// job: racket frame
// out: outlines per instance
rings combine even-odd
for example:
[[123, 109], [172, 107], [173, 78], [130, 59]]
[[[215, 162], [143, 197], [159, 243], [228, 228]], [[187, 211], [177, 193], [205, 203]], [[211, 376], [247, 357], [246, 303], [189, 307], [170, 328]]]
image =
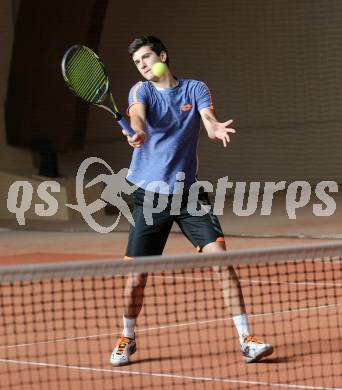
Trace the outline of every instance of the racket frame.
[[[111, 88], [108, 75], [106, 71], [105, 67], [102, 61], [98, 55], [92, 50], [86, 46], [78, 44], [72, 46], [67, 50], [63, 56], [61, 63], [61, 69], [64, 80], [69, 89], [79, 98], [86, 102], [93, 104], [102, 108], [111, 113], [123, 129], [131, 136], [135, 135], [135, 131], [133, 130], [128, 122], [121, 113], [118, 108], [111, 92]], [[75, 51], [80, 48], [85, 49], [97, 60], [103, 71], [106, 78], [105, 83], [106, 88], [100, 97], [95, 100], [88, 100], [82, 97], [76, 92], [67, 76], [66, 64], [71, 52]]]

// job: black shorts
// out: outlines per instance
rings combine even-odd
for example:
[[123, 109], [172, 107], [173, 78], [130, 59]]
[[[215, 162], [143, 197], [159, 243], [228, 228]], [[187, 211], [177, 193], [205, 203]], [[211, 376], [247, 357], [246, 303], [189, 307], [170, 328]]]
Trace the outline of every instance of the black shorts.
[[[128, 243], [126, 251], [126, 257], [130, 258], [135, 257], [161, 255], [163, 251], [173, 223], [176, 222], [184, 234], [199, 252], [206, 245], [212, 242], [219, 241], [224, 242], [222, 230], [217, 216], [213, 214], [208, 194], [201, 187], [198, 196], [192, 206], [199, 210], [203, 209], [208, 210], [210, 208], [209, 212], [200, 216], [191, 215], [188, 210], [189, 198], [189, 194], [186, 190], [182, 196], [177, 195], [178, 207], [176, 214], [172, 207], [173, 203], [173, 195], [161, 195], [157, 193], [147, 192], [139, 187], [133, 194], [134, 205], [133, 214], [135, 225], [130, 227]], [[167, 206], [161, 211], [152, 215], [147, 221], [144, 215], [144, 210], [150, 212], [148, 204], [156, 207], [161, 196], [165, 198], [163, 200]], [[149, 203], [146, 201], [145, 194], [148, 194]]]

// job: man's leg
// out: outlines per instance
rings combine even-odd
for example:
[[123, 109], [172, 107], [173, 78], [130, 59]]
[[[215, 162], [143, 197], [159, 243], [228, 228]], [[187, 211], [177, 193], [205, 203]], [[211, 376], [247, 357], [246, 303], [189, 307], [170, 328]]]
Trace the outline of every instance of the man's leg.
[[[270, 355], [273, 351], [273, 347], [270, 345], [262, 342], [250, 333], [246, 311], [245, 305], [240, 283], [234, 267], [231, 266], [227, 267], [212, 267], [217, 276], [220, 284], [224, 301], [231, 315], [239, 336], [240, 343], [242, 352], [245, 358], [245, 361], [249, 363], [258, 361], [263, 358]], [[226, 251], [225, 242], [213, 242], [206, 245], [202, 248], [202, 253], [218, 253]]]
[[[228, 267], [214, 267], [213, 269], [217, 276], [218, 277], [223, 297], [226, 307], [230, 309], [230, 313], [233, 317], [246, 313], [244, 301], [239, 280], [235, 271], [234, 267], [230, 266]], [[212, 242], [203, 247], [202, 250], [203, 253], [215, 253], [226, 252], [225, 242]]]
[[148, 274], [132, 274], [128, 276], [125, 287], [124, 300], [124, 315], [128, 318], [137, 318], [140, 313], [143, 304], [144, 290], [147, 280]]
[[[154, 256], [161, 255], [163, 251], [172, 226], [173, 220], [167, 212], [154, 215], [153, 225], [148, 225], [144, 217], [143, 208], [143, 204], [144, 192], [140, 191], [135, 197], [135, 206], [133, 212], [133, 216], [135, 223], [135, 227], [131, 226], [129, 234], [128, 244], [125, 258], [130, 259], [127, 261], [134, 261], [134, 258], [144, 256]], [[124, 299], [123, 329], [121, 338], [118, 341], [110, 357], [110, 363], [115, 366], [129, 363], [129, 357], [136, 351], [135, 328], [137, 320], [143, 306], [144, 292], [148, 275], [135, 273], [128, 276], [125, 286]]]
[[144, 293], [144, 289], [146, 285], [148, 274], [132, 274], [128, 276], [125, 287], [124, 298], [124, 312], [123, 319], [124, 323], [123, 336], [133, 339], [135, 338], [134, 331], [137, 319], [139, 315], [143, 305]]
[[110, 363], [115, 366], [126, 365], [129, 361], [129, 357], [136, 352], [136, 347], [135, 334], [134, 330], [136, 325], [136, 322], [142, 308], [143, 304], [144, 289], [146, 285], [148, 274], [132, 274], [128, 276], [125, 287], [124, 298], [123, 330], [121, 336], [112, 352], [110, 359]]

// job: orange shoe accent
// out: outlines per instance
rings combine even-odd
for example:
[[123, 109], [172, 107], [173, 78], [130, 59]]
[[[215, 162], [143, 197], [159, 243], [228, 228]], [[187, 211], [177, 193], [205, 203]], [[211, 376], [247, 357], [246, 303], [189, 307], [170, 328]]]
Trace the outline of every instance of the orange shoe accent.
[[133, 258], [128, 256], [124, 256], [124, 260], [132, 260]]
[[221, 242], [225, 243], [225, 238], [221, 236], [217, 238], [216, 241], [217, 242]]
[[124, 336], [121, 336], [117, 343], [117, 349], [118, 347], [117, 354], [121, 356], [124, 351], [126, 346], [129, 344], [130, 340], [130, 339]]
[[257, 337], [252, 335], [253, 336], [245, 336], [245, 341], [246, 343], [253, 342], [258, 344], [262, 344], [262, 342]]
[[181, 108], [183, 112], [185, 112], [189, 111], [192, 107], [192, 105], [191, 104], [187, 104], [181, 107]]

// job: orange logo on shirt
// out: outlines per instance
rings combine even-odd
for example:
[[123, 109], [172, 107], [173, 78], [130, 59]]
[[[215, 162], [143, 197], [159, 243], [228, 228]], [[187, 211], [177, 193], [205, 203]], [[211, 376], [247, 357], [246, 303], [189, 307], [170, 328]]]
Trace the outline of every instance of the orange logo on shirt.
[[183, 108], [181, 108], [183, 112], [185, 112], [189, 111], [192, 107], [192, 105], [191, 104], [187, 104], [183, 106], [181, 107]]

